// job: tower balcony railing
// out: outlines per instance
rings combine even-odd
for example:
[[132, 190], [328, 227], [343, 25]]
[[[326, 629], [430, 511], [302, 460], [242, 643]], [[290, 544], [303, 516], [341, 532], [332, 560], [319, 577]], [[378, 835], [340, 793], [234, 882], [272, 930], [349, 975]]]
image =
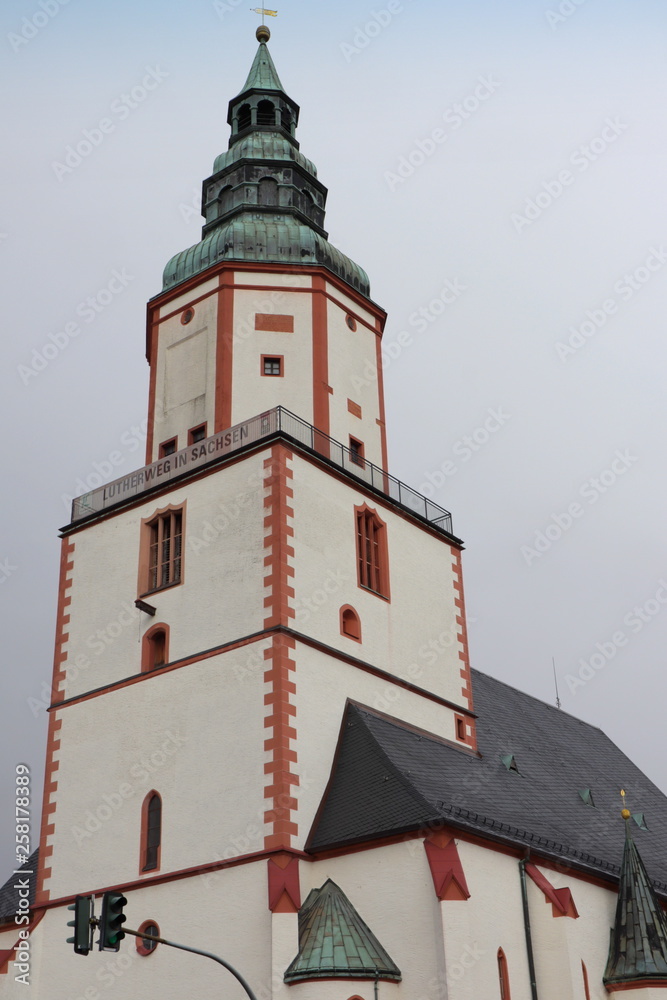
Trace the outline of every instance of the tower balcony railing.
[[93, 516], [155, 488], [160, 487], [274, 435], [281, 434], [376, 490], [445, 533], [452, 534], [452, 518], [449, 512], [360, 455], [283, 407], [279, 406], [215, 434], [127, 475], [112, 481], [74, 500], [72, 504], [72, 523]]

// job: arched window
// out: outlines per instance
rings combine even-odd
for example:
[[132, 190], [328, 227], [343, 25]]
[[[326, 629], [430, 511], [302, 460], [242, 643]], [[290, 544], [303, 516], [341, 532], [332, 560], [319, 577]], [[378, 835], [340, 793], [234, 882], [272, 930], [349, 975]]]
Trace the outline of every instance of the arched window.
[[249, 104], [245, 104], [240, 107], [238, 114], [238, 132], [242, 131], [251, 126], [251, 109]]
[[261, 100], [257, 106], [257, 126], [274, 126], [276, 123], [275, 106], [271, 101], [265, 100]]
[[265, 206], [278, 206], [278, 185], [276, 180], [271, 177], [264, 177], [259, 181], [258, 204]]
[[158, 623], [147, 631], [143, 638], [142, 659], [141, 672], [148, 672], [165, 665], [168, 661], [168, 649], [169, 627], [163, 623]]
[[288, 108], [283, 105], [280, 110], [281, 116], [281, 123], [283, 128], [290, 134], [292, 133], [292, 119], [291, 114]]
[[158, 870], [160, 866], [161, 830], [162, 801], [160, 795], [155, 791], [150, 791], [144, 800], [142, 811], [141, 856], [140, 872], [144, 872]]
[[361, 626], [360, 619], [356, 611], [350, 605], [346, 605], [340, 608], [340, 630], [342, 634], [357, 641], [361, 642]]
[[505, 955], [501, 947], [497, 954], [498, 970], [500, 990], [500, 996], [501, 1000], [511, 1000], [507, 962]]
[[[136, 948], [139, 954], [143, 956], [147, 956], [153, 953], [159, 944], [149, 938], [135, 937]], [[155, 921], [144, 921], [138, 929], [140, 934], [146, 933], [155, 936], [160, 936], [160, 930]]]
[[218, 197], [219, 201], [219, 215], [224, 214], [232, 208], [232, 198], [233, 190], [231, 186], [227, 185], [221, 189]]

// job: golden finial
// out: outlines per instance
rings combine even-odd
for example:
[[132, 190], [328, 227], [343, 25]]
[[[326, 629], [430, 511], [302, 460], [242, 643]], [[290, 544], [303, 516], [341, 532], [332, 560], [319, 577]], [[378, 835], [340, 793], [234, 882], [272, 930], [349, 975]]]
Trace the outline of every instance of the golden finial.
[[622, 819], [626, 820], [630, 819], [631, 815], [630, 810], [625, 807], [625, 801], [626, 793], [624, 789], [621, 789], [620, 793], [622, 798], [623, 805], [623, 809], [621, 811]]
[[270, 38], [270, 31], [266, 25], [260, 25], [256, 31], [256, 36], [257, 40], [261, 43], [267, 43]]

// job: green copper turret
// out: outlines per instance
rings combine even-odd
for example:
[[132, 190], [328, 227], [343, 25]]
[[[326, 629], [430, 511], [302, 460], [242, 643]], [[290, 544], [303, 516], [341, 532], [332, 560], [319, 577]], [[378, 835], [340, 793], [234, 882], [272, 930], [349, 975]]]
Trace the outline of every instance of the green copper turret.
[[202, 213], [205, 219], [200, 243], [172, 257], [164, 270], [164, 289], [168, 289], [222, 261], [267, 262], [324, 266], [366, 297], [370, 294], [368, 277], [362, 269], [328, 242], [328, 233], [323, 229], [327, 189], [318, 180], [315, 165], [301, 153], [295, 136], [300, 107], [285, 93], [267, 46], [270, 31], [262, 25], [257, 32], [259, 47], [243, 89], [229, 104], [228, 122], [231, 132], [228, 150], [216, 157], [213, 174], [203, 182]]

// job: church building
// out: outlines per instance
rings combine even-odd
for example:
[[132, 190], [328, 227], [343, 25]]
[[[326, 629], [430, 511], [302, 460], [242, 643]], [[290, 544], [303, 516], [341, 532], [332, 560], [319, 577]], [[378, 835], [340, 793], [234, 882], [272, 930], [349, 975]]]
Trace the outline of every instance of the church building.
[[[146, 356], [151, 369], [145, 466], [74, 501], [70, 523], [63, 528], [57, 628], [41, 831], [38, 848], [0, 890], [0, 997], [42, 1000], [244, 998], [243, 987], [218, 964], [142, 937], [125, 936], [118, 953], [75, 954], [67, 940], [74, 899], [110, 890], [126, 895], [126, 927], [216, 954], [242, 973], [257, 1000], [596, 1000], [629, 990], [639, 1000], [667, 1000], [667, 799], [600, 730], [470, 667], [461, 550], [450, 513], [395, 478], [388, 468], [381, 353], [385, 311], [373, 301], [367, 273], [332, 245], [324, 228], [327, 191], [296, 139], [300, 108], [284, 89], [267, 47], [270, 32], [262, 25], [248, 79], [229, 105], [230, 140], [203, 185], [201, 241], [168, 261], [162, 290], [147, 304]], [[29, 892], [29, 920], [18, 924], [19, 903]]]

